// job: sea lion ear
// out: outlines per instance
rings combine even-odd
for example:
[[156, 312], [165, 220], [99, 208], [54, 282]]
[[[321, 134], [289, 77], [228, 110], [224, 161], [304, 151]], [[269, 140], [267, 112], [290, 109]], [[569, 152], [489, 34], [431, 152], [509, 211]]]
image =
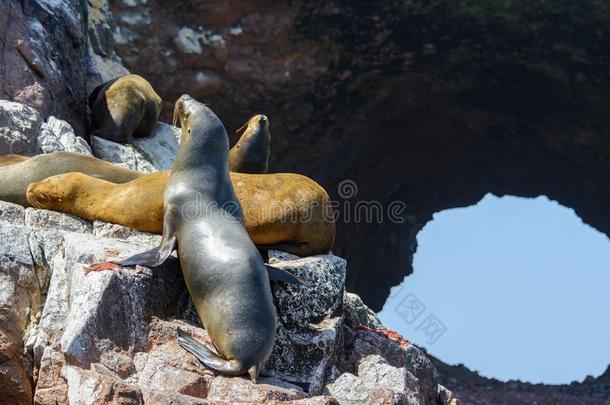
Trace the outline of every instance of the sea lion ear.
[[265, 264], [268, 272], [269, 278], [272, 281], [280, 281], [292, 283], [297, 283], [305, 286], [309, 286], [309, 283], [305, 282], [305, 281], [286, 270], [275, 267]]

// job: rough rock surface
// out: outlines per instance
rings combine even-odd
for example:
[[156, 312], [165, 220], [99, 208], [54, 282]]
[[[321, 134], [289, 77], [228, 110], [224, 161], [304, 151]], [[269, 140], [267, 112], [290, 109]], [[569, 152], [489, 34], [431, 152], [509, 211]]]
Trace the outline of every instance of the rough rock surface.
[[[34, 1], [0, 1], [0, 36], [3, 40], [0, 44], [0, 98], [22, 103], [36, 110], [44, 122], [50, 115], [66, 120], [74, 127], [77, 134], [84, 137], [88, 125], [87, 108], [85, 101], [87, 97], [86, 82], [88, 61], [87, 36], [85, 29], [85, 11], [86, 3], [80, 0], [38, 0]], [[34, 148], [37, 134], [33, 134], [29, 141]]]
[[63, 120], [58, 119], [51, 115], [46, 122], [42, 123], [40, 134], [37, 138], [37, 146], [38, 152], [45, 153], [50, 153], [60, 151], [74, 152], [92, 156], [92, 151], [90, 146], [82, 137], [76, 136], [73, 129], [69, 123]]
[[[212, 344], [194, 311], [176, 259], [172, 257], [161, 267], [153, 269], [141, 267], [86, 273], [87, 266], [113, 257], [124, 257], [158, 244], [161, 236], [140, 233], [121, 226], [99, 222], [91, 223], [70, 215], [0, 202], [0, 343], [3, 355], [0, 377], [0, 392], [14, 404], [34, 402], [40, 404], [65, 403], [184, 403], [287, 402], [310, 404], [348, 403], [342, 380], [357, 378], [366, 388], [366, 404], [389, 398], [416, 404], [439, 404], [437, 376], [430, 362], [420, 350], [390, 331], [365, 327], [352, 310], [356, 297], [344, 293], [346, 262], [337, 256], [328, 255], [300, 258], [281, 252], [269, 251], [269, 262], [278, 267], [289, 269], [307, 282], [308, 286], [274, 283], [272, 288], [279, 321], [276, 344], [258, 385], [248, 379], [217, 376], [204, 368], [178, 345], [176, 331], [178, 326], [206, 344]], [[366, 325], [381, 325], [369, 311]]]
[[[391, 287], [409, 273], [417, 233], [436, 211], [475, 203], [487, 192], [525, 196], [546, 195], [575, 210], [582, 220], [608, 235], [608, 135], [610, 98], [608, 26], [610, 11], [606, 3], [594, 0], [574, 2], [535, 1], [524, 8], [522, 1], [425, 1], [367, 3], [342, 1], [274, 2], [193, 0], [184, 8], [157, 0], [28, 0], [0, 2], [0, 97], [34, 108], [40, 116], [32, 124], [48, 122], [51, 116], [67, 121], [79, 136], [87, 137], [87, 93], [99, 84], [132, 70], [149, 78], [166, 101], [164, 115], [175, 98], [185, 91], [210, 103], [231, 130], [238, 127], [254, 112], [265, 112], [271, 119], [274, 133], [272, 164], [279, 171], [296, 171], [313, 177], [337, 199], [340, 181], [350, 179], [358, 187], [352, 199], [378, 200], [386, 207], [395, 200], [407, 203], [402, 222], [387, 221], [369, 224], [339, 221], [335, 252], [350, 259], [347, 289], [359, 293], [372, 309], [380, 309]], [[514, 388], [527, 391], [524, 401], [543, 401], [566, 388], [485, 382], [474, 387], [468, 379], [463, 390], [469, 401], [495, 390], [499, 397]], [[4, 114], [0, 126], [0, 151], [33, 153], [39, 133], [11, 124], [8, 133]], [[3, 278], [13, 280], [1, 302], [36, 302], [23, 291], [37, 291], [30, 271], [21, 269]], [[3, 330], [2, 344], [11, 360], [3, 365], [28, 372], [27, 356], [15, 357], [14, 331]], [[607, 380], [566, 387], [576, 393], [607, 393]], [[3, 315], [18, 329], [30, 322], [24, 312], [9, 305]], [[26, 393], [28, 384], [2, 381], [0, 386], [12, 390], [6, 398]], [[184, 401], [183, 394], [172, 397], [142, 393], [147, 401]], [[123, 385], [111, 385], [109, 399], [132, 395]], [[2, 207], [7, 216], [20, 210]], [[113, 226], [104, 226], [104, 232], [112, 234]], [[134, 242], [143, 238], [131, 233]]]
[[[610, 405], [610, 367], [601, 375], [596, 378], [589, 376], [581, 382], [559, 385], [537, 384], [527, 383], [513, 380], [506, 382], [484, 377], [470, 370], [462, 365], [450, 366], [433, 357], [429, 356], [439, 372], [439, 379], [443, 385], [439, 385], [439, 399], [450, 398], [454, 395], [465, 404], [483, 405], [500, 404], [520, 405], [545, 404], [570, 405], [574, 404], [593, 405]], [[450, 387], [452, 392], [449, 397], [444, 390], [444, 386]]]
[[36, 149], [36, 145], [35, 141], [40, 130], [41, 124], [41, 118], [38, 112], [34, 109], [21, 103], [13, 102], [4, 100], [0, 100], [0, 154], [9, 154], [9, 153], [30, 155], [34, 153]]
[[149, 137], [134, 139], [132, 143], [124, 144], [118, 143], [92, 135], [93, 152], [96, 156], [104, 160], [124, 166], [128, 168], [148, 173], [157, 171], [170, 169], [179, 146], [180, 133], [178, 128], [172, 126], [158, 121]]

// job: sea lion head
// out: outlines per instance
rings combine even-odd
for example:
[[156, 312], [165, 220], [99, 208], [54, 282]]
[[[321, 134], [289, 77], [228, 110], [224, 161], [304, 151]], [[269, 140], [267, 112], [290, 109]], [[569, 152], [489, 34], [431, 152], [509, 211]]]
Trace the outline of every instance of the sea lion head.
[[[225, 160], [228, 153], [228, 138], [223, 124], [213, 111], [204, 104], [196, 100], [189, 95], [184, 94], [175, 102], [173, 121], [174, 125], [179, 121], [181, 129], [181, 138], [180, 151], [184, 151], [189, 150], [188, 155], [211, 156], [221, 157]], [[179, 152], [178, 160], [186, 157]]]
[[256, 114], [249, 119], [237, 132], [241, 132], [243, 129], [243, 134], [241, 139], [252, 137], [259, 133], [263, 131], [268, 134], [269, 130], [269, 120], [265, 115], [261, 114]]
[[208, 116], [211, 111], [206, 105], [197, 101], [188, 94], [183, 94], [176, 102], [174, 107], [173, 120], [174, 127], [179, 122], [182, 129], [181, 143], [189, 140], [194, 128], [202, 127], [204, 124], [203, 120]]
[[79, 192], [78, 188], [81, 183], [81, 177], [86, 175], [79, 173], [67, 173], [49, 177], [39, 182], [33, 183], [28, 186], [26, 193], [26, 197], [28, 201], [33, 207], [38, 208], [54, 210], [62, 212], [66, 211], [68, 205], [74, 200], [74, 196]]
[[151, 133], [158, 119], [162, 105], [162, 101], [149, 82], [141, 76], [129, 74], [117, 78], [102, 84], [94, 89], [88, 99], [91, 112], [92, 134], [117, 142], [129, 142], [135, 137], [146, 137]]
[[270, 143], [269, 120], [265, 115], [258, 114], [251, 117], [237, 132], [243, 131], [238, 141], [230, 151], [230, 166], [232, 171], [238, 172], [255, 174], [266, 173], [268, 170], [270, 151]]

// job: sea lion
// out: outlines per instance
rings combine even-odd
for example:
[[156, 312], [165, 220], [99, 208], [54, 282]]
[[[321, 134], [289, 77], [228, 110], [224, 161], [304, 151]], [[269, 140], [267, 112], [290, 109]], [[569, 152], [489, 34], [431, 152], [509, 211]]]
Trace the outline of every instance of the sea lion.
[[[162, 240], [158, 247], [115, 262], [123, 266], [134, 265], [159, 266], [177, 246], [178, 256], [186, 284], [203, 325], [217, 350], [218, 354], [183, 333], [178, 334], [179, 343], [205, 365], [215, 371], [227, 375], [241, 375], [247, 373], [255, 383], [261, 367], [270, 355], [274, 342], [277, 323], [267, 268], [242, 223], [242, 213], [229, 176], [228, 154], [229, 150], [228, 138], [222, 123], [210, 109], [184, 94], [177, 102], [175, 108], [182, 129], [181, 144], [164, 193], [164, 216]], [[290, 279], [290, 273], [281, 273]]]
[[[331, 251], [335, 238], [335, 226], [330, 200], [325, 190], [314, 181], [304, 176], [287, 173], [252, 175], [231, 172], [230, 177], [244, 214], [244, 223], [253, 243], [262, 248], [274, 248], [302, 256], [325, 253]], [[99, 220], [123, 225], [145, 232], [161, 233], [163, 228], [163, 214], [164, 208], [163, 195], [170, 173], [165, 171], [144, 175], [125, 184], [115, 184], [79, 173], [70, 173], [53, 176], [31, 185], [27, 191], [27, 197], [32, 206], [74, 214], [90, 221]]]
[[129, 142], [135, 137], [144, 137], [150, 134], [159, 116], [162, 104], [162, 100], [147, 80], [137, 75], [131, 74], [114, 79], [95, 88], [89, 97], [89, 104], [92, 115], [92, 134], [107, 139], [117, 142]]
[[270, 152], [270, 143], [269, 120], [265, 115], [258, 114], [250, 118], [238, 132], [245, 128], [238, 142], [230, 149], [229, 156], [229, 160], [230, 170], [234, 172], [243, 173], [258, 174], [267, 173], [268, 169]]
[[11, 165], [0, 167], [0, 200], [14, 203], [26, 206], [30, 206], [26, 198], [26, 190], [31, 183], [39, 182], [47, 177], [68, 172], [80, 172], [101, 179], [118, 183], [124, 183], [135, 179], [143, 175], [143, 173], [118, 166], [90, 156], [71, 152], [61, 151], [36, 156]]
[[8, 155], [4, 155], [0, 156], [0, 167], [10, 166], [11, 165], [22, 162], [31, 158], [27, 156], [18, 155], [14, 154], [6, 154]]

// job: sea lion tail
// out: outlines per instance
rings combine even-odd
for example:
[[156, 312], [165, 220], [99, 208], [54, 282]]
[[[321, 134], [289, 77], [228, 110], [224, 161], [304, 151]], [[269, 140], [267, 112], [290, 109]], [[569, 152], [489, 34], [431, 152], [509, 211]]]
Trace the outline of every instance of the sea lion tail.
[[166, 212], [164, 216], [164, 224], [162, 240], [159, 246], [134, 255], [125, 259], [120, 260], [110, 259], [109, 262], [118, 264], [124, 266], [130, 266], [139, 265], [153, 267], [158, 267], [168, 258], [177, 245], [176, 239], [171, 220], [171, 215]]
[[183, 331], [179, 329], [177, 331], [179, 345], [198, 359], [203, 365], [220, 374], [233, 376], [245, 374], [247, 372], [252, 376], [250, 370], [254, 369], [255, 373], [254, 374], [256, 378], [258, 375], [258, 368], [254, 367], [248, 370], [235, 362], [224, 359], [201, 343], [192, 338]]

